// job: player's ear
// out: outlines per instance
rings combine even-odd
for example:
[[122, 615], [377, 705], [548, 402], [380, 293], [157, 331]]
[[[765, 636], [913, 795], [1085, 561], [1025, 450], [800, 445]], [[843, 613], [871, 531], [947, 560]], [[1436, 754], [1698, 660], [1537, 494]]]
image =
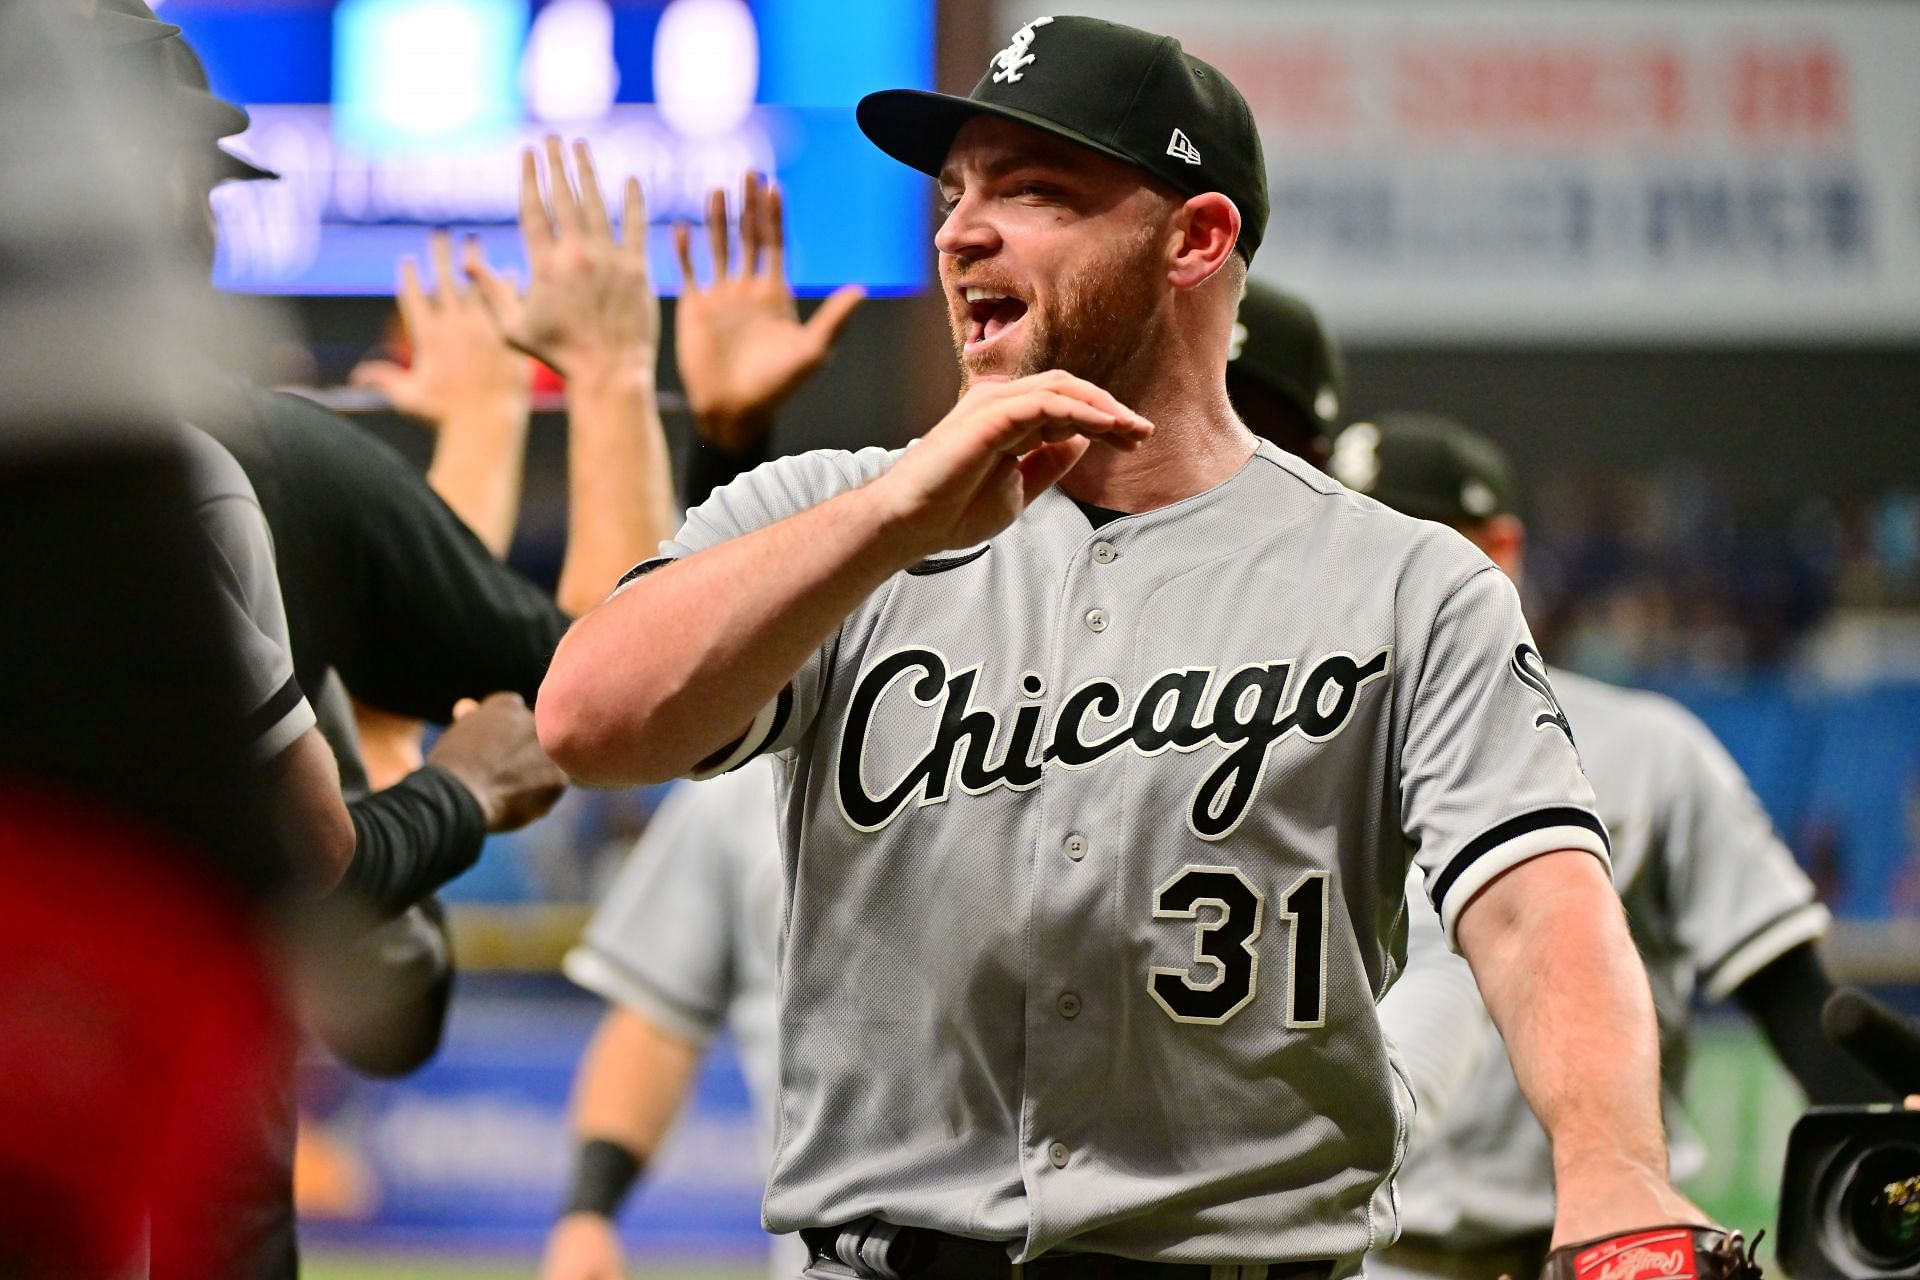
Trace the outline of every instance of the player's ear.
[[1223, 194], [1215, 192], [1190, 197], [1177, 209], [1172, 223], [1175, 235], [1168, 279], [1178, 289], [1193, 289], [1208, 280], [1226, 264], [1234, 253], [1241, 227], [1240, 213], [1232, 200]]
[[1524, 559], [1526, 537], [1524, 525], [1518, 517], [1509, 514], [1495, 515], [1484, 522], [1484, 539], [1478, 539], [1490, 558], [1510, 577], [1518, 581]]

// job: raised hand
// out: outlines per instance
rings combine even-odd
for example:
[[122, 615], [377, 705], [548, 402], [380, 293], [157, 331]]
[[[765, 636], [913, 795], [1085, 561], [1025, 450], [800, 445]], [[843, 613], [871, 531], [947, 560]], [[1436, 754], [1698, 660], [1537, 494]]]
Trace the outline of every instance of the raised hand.
[[709, 195], [706, 221], [712, 266], [712, 280], [701, 286], [692, 259], [691, 230], [685, 223], [675, 224], [674, 237], [683, 283], [676, 311], [676, 359], [697, 430], [706, 441], [736, 451], [770, 431], [777, 410], [824, 361], [865, 291], [858, 285], [845, 285], [829, 296], [806, 322], [801, 321], [784, 268], [783, 198], [779, 189], [750, 172], [745, 177], [738, 260], [730, 252], [726, 194], [717, 188]]
[[450, 233], [438, 229], [428, 241], [434, 276], [431, 292], [423, 286], [419, 266], [411, 256], [400, 261], [397, 300], [412, 356], [407, 367], [387, 360], [366, 360], [351, 371], [352, 384], [379, 389], [396, 409], [436, 427], [468, 420], [525, 417], [529, 404], [531, 371], [527, 359], [510, 347], [482, 298], [465, 283], [469, 275], [487, 269], [478, 241], [468, 241], [463, 250], [464, 271], [456, 271]]
[[902, 538], [902, 553], [917, 559], [983, 542], [1011, 524], [1038, 495], [1059, 481], [1097, 441], [1129, 451], [1150, 436], [1154, 426], [1102, 388], [1059, 370], [1013, 380], [975, 383], [947, 416], [869, 487], [875, 498], [885, 501]]
[[469, 273], [510, 344], [543, 360], [568, 379], [613, 375], [640, 369], [650, 377], [658, 349], [659, 307], [648, 271], [646, 210], [638, 179], [625, 180], [621, 234], [616, 238], [587, 143], [573, 144], [574, 173], [570, 174], [561, 139], [549, 134], [544, 145], [545, 167], [532, 147], [523, 151], [519, 220], [532, 276], [524, 295], [480, 263]]

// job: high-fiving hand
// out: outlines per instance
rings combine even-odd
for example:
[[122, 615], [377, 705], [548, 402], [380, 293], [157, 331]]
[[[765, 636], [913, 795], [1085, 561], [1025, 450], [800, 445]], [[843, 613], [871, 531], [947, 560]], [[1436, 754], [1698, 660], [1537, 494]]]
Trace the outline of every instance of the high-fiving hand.
[[509, 343], [545, 361], [568, 379], [636, 368], [651, 373], [658, 347], [659, 307], [648, 269], [648, 225], [642, 189], [634, 177], [625, 181], [620, 234], [616, 237], [587, 144], [576, 141], [573, 150], [575, 176], [570, 174], [561, 139], [549, 134], [544, 145], [545, 167], [532, 147], [523, 152], [520, 200], [520, 223], [532, 276], [524, 295], [481, 263], [470, 274]]
[[771, 429], [776, 411], [823, 362], [865, 292], [859, 285], [845, 285], [826, 298], [810, 318], [802, 323], [785, 273], [782, 195], [778, 189], [750, 172], [744, 182], [738, 259], [730, 253], [726, 193], [717, 189], [709, 195], [706, 222], [713, 277], [702, 286], [693, 263], [690, 227], [681, 222], [673, 228], [683, 288], [675, 312], [677, 363], [700, 436], [726, 449], [737, 450]]
[[387, 360], [367, 360], [351, 370], [351, 383], [380, 390], [395, 408], [434, 427], [484, 417], [527, 413], [531, 371], [528, 360], [510, 347], [481, 297], [466, 285], [467, 278], [487, 272], [479, 242], [468, 240], [462, 251], [462, 271], [456, 271], [450, 233], [438, 229], [429, 240], [435, 287], [429, 292], [423, 285], [419, 268], [411, 257], [401, 259], [397, 300], [412, 358], [406, 367]]

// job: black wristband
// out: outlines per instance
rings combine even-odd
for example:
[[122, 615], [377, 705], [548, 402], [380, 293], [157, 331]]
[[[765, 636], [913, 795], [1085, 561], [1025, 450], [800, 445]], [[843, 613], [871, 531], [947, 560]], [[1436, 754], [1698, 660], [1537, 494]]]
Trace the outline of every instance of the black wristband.
[[612, 1219], [645, 1168], [645, 1159], [620, 1144], [606, 1139], [588, 1139], [577, 1148], [571, 1183], [562, 1210], [562, 1216], [579, 1213], [589, 1213]]
[[469, 868], [478, 860], [486, 833], [485, 816], [476, 798], [453, 775], [429, 763], [392, 787], [357, 800], [348, 806], [357, 837], [354, 857], [335, 893], [367, 904], [382, 918], [394, 918]]

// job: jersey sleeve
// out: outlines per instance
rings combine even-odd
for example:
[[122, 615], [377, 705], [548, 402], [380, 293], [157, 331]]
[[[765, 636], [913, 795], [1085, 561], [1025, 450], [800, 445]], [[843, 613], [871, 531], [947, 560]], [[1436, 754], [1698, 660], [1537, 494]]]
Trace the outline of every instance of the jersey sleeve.
[[723, 848], [737, 822], [727, 780], [675, 784], [622, 868], [608, 897], [593, 917], [581, 942], [566, 955], [563, 969], [572, 980], [610, 1001], [630, 1008], [659, 1027], [694, 1044], [705, 1044], [723, 1022], [734, 994], [733, 933], [739, 926], [737, 867]]
[[226, 625], [241, 659], [245, 736], [256, 759], [265, 762], [279, 755], [316, 724], [315, 715], [298, 684], [289, 645], [287, 620], [276, 571], [272, 539], [264, 515], [243, 472], [219, 444], [197, 429], [187, 431], [197, 518], [210, 547], [210, 560]]
[[1705, 995], [1722, 1000], [1761, 969], [1791, 949], [1823, 937], [1830, 922], [1827, 910], [1816, 902], [1813, 885], [1775, 833], [1766, 812], [1728, 752], [1697, 719], [1675, 705], [1670, 757], [1664, 772], [1670, 784], [1670, 800], [1662, 831], [1676, 935], [1692, 962]]
[[1583, 850], [1608, 863], [1608, 840], [1574, 746], [1578, 727], [1569, 725], [1556, 700], [1510, 581], [1489, 562], [1444, 597], [1414, 664], [1400, 756], [1401, 820], [1450, 945], [1457, 947], [1457, 920], [1476, 894], [1504, 871], [1542, 854], [1565, 849]]
[[[676, 537], [662, 544], [659, 555], [632, 568], [612, 593], [617, 596], [641, 577], [665, 565], [791, 517], [870, 481], [888, 469], [897, 453], [876, 447], [853, 452], [822, 450], [782, 458], [758, 467], [713, 491], [704, 503], [691, 510]], [[776, 697], [763, 708], [743, 734], [699, 764], [692, 776], [699, 780], [731, 771], [757, 756], [785, 751], [802, 739], [818, 711], [830, 654], [837, 636], [832, 636], [807, 659]]]

